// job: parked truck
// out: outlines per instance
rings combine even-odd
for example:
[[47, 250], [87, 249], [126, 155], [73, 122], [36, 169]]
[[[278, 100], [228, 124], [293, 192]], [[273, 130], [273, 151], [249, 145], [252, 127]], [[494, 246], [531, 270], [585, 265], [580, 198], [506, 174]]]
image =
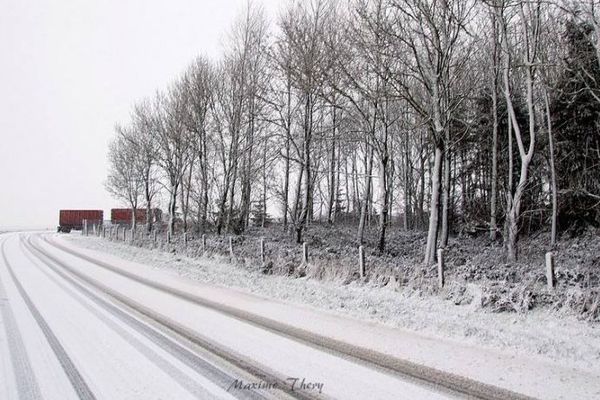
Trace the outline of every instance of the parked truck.
[[82, 230], [84, 226], [84, 221], [87, 221], [88, 226], [97, 225], [101, 225], [103, 221], [103, 210], [60, 210], [59, 215], [59, 221], [58, 232], [63, 232], [68, 233], [72, 230]]
[[[111, 224], [116, 225], [130, 225], [132, 221], [132, 209], [128, 208], [123, 208], [119, 209], [115, 208], [111, 210]], [[136, 223], [145, 224], [147, 215], [147, 209], [141, 208], [136, 210]], [[151, 209], [152, 217], [152, 222], [157, 222], [161, 220], [162, 216], [162, 212], [159, 208]]]

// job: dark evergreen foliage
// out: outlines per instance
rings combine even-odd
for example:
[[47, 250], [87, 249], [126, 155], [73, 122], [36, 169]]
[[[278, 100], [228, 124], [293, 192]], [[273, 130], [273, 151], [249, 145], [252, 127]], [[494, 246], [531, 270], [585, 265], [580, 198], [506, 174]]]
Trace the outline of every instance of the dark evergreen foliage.
[[600, 64], [589, 35], [593, 31], [591, 27], [570, 21], [567, 25], [566, 34], [568, 53], [565, 63], [567, 67], [561, 76], [551, 105], [556, 142], [556, 159], [557, 181], [559, 193], [559, 227], [564, 230], [572, 228], [576, 231], [590, 224], [600, 226]]

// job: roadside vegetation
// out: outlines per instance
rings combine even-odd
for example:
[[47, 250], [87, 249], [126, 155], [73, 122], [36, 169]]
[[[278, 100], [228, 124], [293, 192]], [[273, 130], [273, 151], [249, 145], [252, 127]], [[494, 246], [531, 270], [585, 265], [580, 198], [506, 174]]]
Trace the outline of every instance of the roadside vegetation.
[[[189, 237], [187, 252], [199, 251], [198, 239], [205, 233], [214, 247], [209, 254], [227, 253], [230, 236], [236, 245], [235, 262], [261, 267], [262, 273], [330, 279], [411, 288], [423, 294], [438, 292], [457, 304], [476, 302], [491, 310], [522, 312], [538, 306], [570, 309], [588, 320], [598, 319], [600, 298], [600, 24], [597, 1], [575, 2], [532, 0], [355, 0], [348, 2], [308, 0], [285, 6], [273, 22], [268, 21], [259, 5], [249, 3], [231, 27], [220, 60], [197, 58], [167, 87], [133, 105], [131, 119], [118, 124], [110, 150], [107, 189], [131, 209], [165, 206], [168, 221], [145, 220], [146, 243], [154, 245], [153, 231], [167, 232], [175, 243]], [[555, 259], [556, 288], [548, 288], [543, 257], [550, 251]], [[435, 267], [440, 248], [446, 255], [446, 284], [440, 290]], [[260, 236], [266, 238], [268, 256], [264, 262], [254, 263]], [[363, 277], [358, 271], [358, 246], [364, 247], [367, 268]], [[301, 243], [309, 245], [309, 263], [302, 263]]]

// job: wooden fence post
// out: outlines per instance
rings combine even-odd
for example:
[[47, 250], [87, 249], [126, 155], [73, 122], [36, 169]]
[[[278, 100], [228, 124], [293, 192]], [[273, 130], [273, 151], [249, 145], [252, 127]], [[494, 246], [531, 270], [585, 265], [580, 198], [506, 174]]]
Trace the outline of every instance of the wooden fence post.
[[167, 228], [166, 235], [166, 242], [167, 244], [170, 243], [171, 239], [171, 235], [169, 230]]
[[231, 236], [229, 236], [229, 248], [230, 258], [232, 259], [234, 258], [233, 245], [233, 241]]
[[438, 263], [437, 267], [438, 271], [438, 284], [439, 288], [443, 288], [445, 284], [444, 267], [444, 250], [442, 249], [438, 249], [437, 253], [438, 257]]
[[265, 263], [265, 243], [264, 238], [261, 237], [260, 242], [260, 256], [261, 264], [264, 265]]
[[206, 252], [206, 236], [204, 233], [202, 236], [202, 253], [205, 254]]
[[187, 232], [184, 232], [183, 237], [184, 246], [188, 247], [187, 246], [188, 240]]
[[157, 232], [156, 228], [153, 232], [153, 242], [156, 243], [157, 241]]
[[359, 273], [361, 278], [365, 277], [366, 273], [365, 268], [365, 260], [364, 249], [363, 245], [360, 245], [359, 248]]
[[548, 252], [545, 254], [546, 268], [546, 273], [547, 285], [549, 289], [554, 289], [555, 285], [554, 264], [554, 257], [553, 252]]
[[82, 234], [85, 236], [87, 236], [87, 220], [85, 219], [84, 218], [83, 223]]
[[304, 265], [308, 264], [308, 246], [306, 242], [303, 242], [303, 249], [302, 262]]

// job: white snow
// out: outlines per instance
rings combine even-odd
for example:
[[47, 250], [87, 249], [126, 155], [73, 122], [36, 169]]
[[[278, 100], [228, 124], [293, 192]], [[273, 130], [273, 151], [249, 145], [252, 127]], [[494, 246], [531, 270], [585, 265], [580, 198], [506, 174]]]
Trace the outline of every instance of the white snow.
[[[47, 267], [30, 257], [25, 257], [15, 235], [7, 239], [6, 254], [20, 282], [58, 339], [97, 398], [116, 399], [194, 399], [199, 398], [182, 387], [142, 353], [131, 345], [113, 329], [88, 310], [92, 307], [114, 322], [149, 348], [177, 367], [185, 376], [186, 380], [197, 381], [204, 389], [202, 398], [232, 398], [231, 396], [177, 360], [94, 304], [82, 297], [76, 297], [57, 284], [58, 280], [49, 279], [35, 264], [43, 268]], [[3, 264], [0, 273], [15, 311], [43, 398], [57, 400], [78, 398], [52, 351], [20, 297]], [[11, 384], [7, 383], [5, 387], [10, 388]]]
[[[0, 399], [6, 399], [17, 398], [18, 396], [14, 373], [11, 365], [11, 361], [9, 357], [0, 357], [0, 382], [3, 382], [0, 386]], [[10, 355], [10, 350], [8, 346], [8, 341], [2, 314], [0, 312], [0, 355]], [[7, 298], [0, 298], [0, 302], [7, 301]]]
[[[33, 371], [41, 393], [49, 399], [78, 399], [57, 359], [23, 300], [17, 290], [2, 260], [0, 260], [0, 275], [13, 311], [19, 331], [22, 336]], [[6, 248], [7, 256], [11, 254], [10, 246], [16, 236], [12, 235], [3, 235], [2, 239], [6, 239]], [[14, 267], [21, 269], [25, 267], [25, 263], [19, 255]], [[8, 362], [11, 362], [9, 357]]]
[[[410, 296], [394, 290], [355, 285], [342, 286], [332, 283], [265, 275], [208, 259], [190, 259], [176, 255], [128, 246], [92, 237], [58, 236], [54, 240], [86, 248], [88, 254], [164, 283], [255, 313], [307, 329], [311, 329], [338, 339], [400, 357], [542, 398], [596, 398], [600, 396], [600, 334], [596, 326], [568, 317], [556, 315], [548, 311], [538, 311], [525, 315], [488, 313], [469, 307], [452, 305], [435, 297], [425, 298]], [[274, 361], [267, 356], [263, 361], [269, 363]]]
[[202, 335], [215, 341], [226, 348], [232, 349], [246, 359], [275, 371], [282, 376], [304, 378], [309, 381], [323, 383], [323, 393], [334, 398], [347, 399], [362, 399], [366, 398], [381, 399], [425, 399], [448, 398], [448, 395], [441, 394], [430, 388], [421, 386], [415, 383], [403, 381], [392, 375], [335, 356], [245, 323], [130, 280], [100, 268], [45, 245], [44, 249], [61, 257], [65, 262], [100, 281], [121, 293], [125, 293], [136, 302], [143, 304]]

